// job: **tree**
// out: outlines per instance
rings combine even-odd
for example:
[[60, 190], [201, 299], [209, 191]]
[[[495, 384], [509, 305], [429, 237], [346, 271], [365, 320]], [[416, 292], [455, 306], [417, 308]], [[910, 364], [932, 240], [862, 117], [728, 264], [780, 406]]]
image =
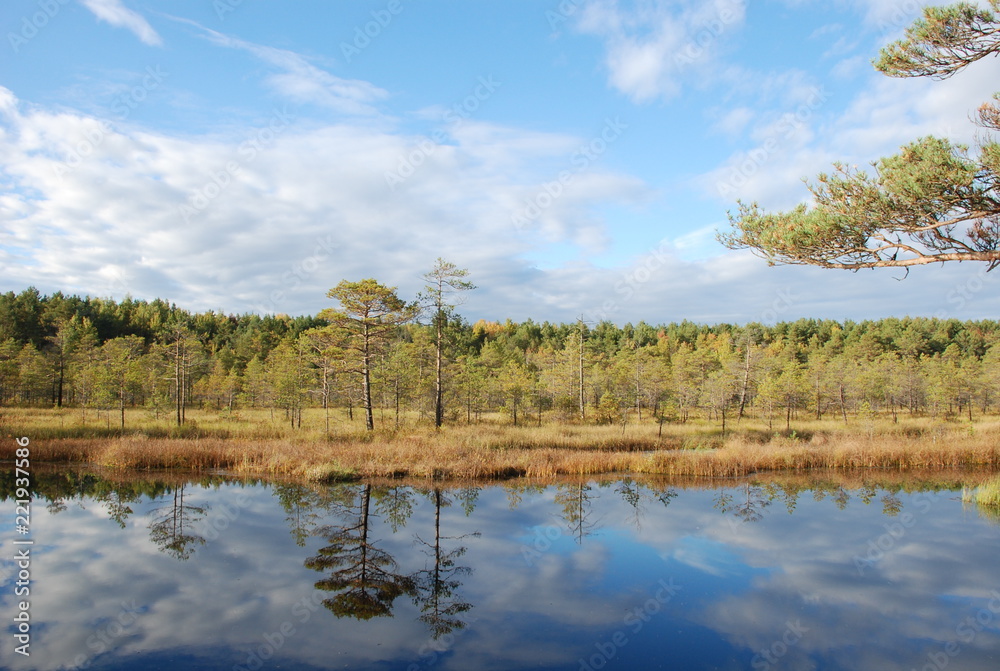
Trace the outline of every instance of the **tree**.
[[375, 430], [372, 407], [371, 370], [376, 356], [385, 346], [398, 327], [412, 320], [417, 312], [416, 305], [405, 302], [395, 294], [396, 287], [387, 287], [371, 278], [356, 282], [342, 281], [326, 295], [340, 302], [341, 310], [325, 309], [318, 316], [329, 321], [341, 334], [344, 340], [344, 350], [353, 354], [357, 366], [354, 370], [361, 380], [362, 400], [366, 415], [366, 426], [369, 431]]
[[165, 340], [164, 344], [160, 350], [170, 363], [172, 370], [168, 379], [173, 382], [177, 426], [181, 426], [186, 421], [186, 410], [188, 397], [192, 386], [195, 369], [202, 359], [202, 353], [200, 344], [195, 335], [187, 324], [179, 321], [170, 326], [163, 334]]
[[511, 413], [513, 426], [518, 426], [518, 412], [535, 387], [535, 378], [531, 371], [522, 363], [518, 361], [509, 361], [496, 371], [496, 376], [494, 381], [498, 394], [502, 400], [502, 410]]
[[49, 380], [49, 371], [45, 359], [32, 343], [28, 342], [21, 349], [16, 359], [16, 363], [19, 374], [18, 381], [18, 394], [22, 402], [30, 404], [37, 400], [46, 398], [50, 389], [48, 384]]
[[[766, 213], [755, 203], [740, 203], [737, 214], [730, 213], [731, 232], [717, 236], [730, 249], [749, 249], [772, 264], [806, 264], [851, 270], [879, 267], [908, 267], [942, 261], [985, 260], [991, 269], [1000, 264], [1000, 142], [982, 140], [977, 155], [970, 155], [968, 147], [939, 138], [925, 137], [904, 146], [898, 154], [874, 162], [875, 175], [837, 163], [833, 174], [821, 174], [809, 188], [815, 201], [811, 209], [803, 204], [787, 212]], [[948, 7], [925, 7], [924, 16], [909, 28], [904, 38], [884, 48], [874, 65], [888, 76], [946, 78], [979, 59], [1000, 53], [1000, 19], [992, 12], [963, 2]], [[989, 130], [1000, 130], [1000, 107], [989, 102], [980, 107], [976, 123]], [[1000, 10], [1000, 0], [989, 0], [994, 9]]]
[[265, 366], [259, 355], [255, 355], [247, 364], [244, 371], [241, 397], [250, 407], [255, 408], [265, 401], [269, 393], [269, 382]]
[[744, 351], [739, 372], [739, 400], [737, 421], [742, 420], [752, 391], [751, 385], [754, 372], [758, 366], [759, 352], [757, 345], [762, 336], [760, 325], [755, 323], [746, 325], [743, 335], [743, 343]]
[[[925, 76], [940, 79], [946, 78], [976, 61], [987, 56], [1000, 54], [1000, 29], [992, 12], [969, 3], [962, 2], [948, 7], [924, 7], [924, 16], [908, 28], [904, 38], [884, 48], [874, 63], [875, 67], [886, 75], [897, 77], [914, 77]], [[994, 9], [1000, 11], [1000, 0], [988, 0]]]
[[100, 350], [104, 374], [104, 392], [109, 398], [113, 398], [119, 409], [121, 429], [125, 429], [125, 410], [129, 397], [141, 389], [142, 378], [140, 364], [144, 346], [143, 340], [137, 336], [123, 336], [106, 341]]
[[8, 400], [14, 398], [19, 376], [18, 356], [21, 349], [14, 338], [9, 338], [0, 343], [0, 406]]
[[429, 283], [419, 299], [433, 309], [434, 317], [436, 357], [435, 408], [435, 427], [440, 428], [443, 422], [443, 388], [442, 367], [445, 329], [449, 317], [453, 312], [455, 304], [447, 302], [448, 295], [458, 292], [467, 291], [477, 288], [474, 284], [464, 279], [469, 274], [467, 269], [459, 269], [455, 264], [445, 261], [439, 257], [431, 271], [424, 275], [423, 279]]
[[768, 407], [768, 416], [769, 428], [772, 421], [771, 410], [776, 406], [784, 408], [786, 416], [786, 431], [790, 431], [790, 423], [793, 411], [804, 406], [810, 394], [807, 380], [803, 377], [804, 367], [798, 360], [793, 350], [794, 346], [787, 344], [782, 345], [774, 344], [768, 354], [767, 362], [764, 368], [763, 377], [759, 384], [759, 395]]
[[224, 401], [228, 410], [232, 412], [235, 397], [240, 388], [239, 377], [234, 370], [227, 370], [223, 358], [216, 356], [211, 372], [200, 379], [194, 388], [194, 393], [204, 399], [209, 399], [217, 410], [221, 409]]
[[709, 407], [721, 420], [722, 436], [726, 436], [726, 412], [738, 392], [738, 379], [733, 377], [732, 373], [724, 367], [711, 372], [705, 382], [703, 393]]
[[671, 384], [682, 421], [687, 421], [691, 409], [697, 407], [708, 376], [714, 365], [709, 354], [702, 348], [683, 343], [672, 355]]
[[74, 382], [74, 393], [82, 410], [84, 421], [86, 418], [86, 407], [97, 405], [100, 394], [101, 360], [97, 332], [90, 320], [84, 318], [80, 331], [79, 337], [71, 358]]
[[64, 392], [67, 370], [70, 364], [79, 326], [79, 319], [67, 319], [58, 325], [56, 333], [46, 338], [48, 342], [47, 353], [52, 366], [53, 398], [55, 406], [61, 408], [63, 404]]
[[[414, 398], [419, 385], [420, 380], [416, 363], [422, 359], [420, 349], [416, 343], [396, 342], [389, 348], [378, 369], [378, 374], [377, 378], [383, 391], [383, 397], [390, 395], [394, 412], [395, 427], [400, 427], [401, 413], [404, 401]], [[383, 400], [382, 406], [386, 407], [387, 403]]]
[[339, 345], [339, 340], [334, 329], [327, 327], [323, 328], [314, 328], [304, 332], [300, 336], [300, 341], [304, 342], [310, 363], [316, 367], [321, 403], [325, 416], [325, 431], [329, 436], [330, 428], [330, 403], [340, 362], [343, 360], [343, 352]]
[[293, 340], [289, 338], [281, 342], [269, 355], [265, 363], [266, 375], [274, 396], [274, 403], [285, 412], [291, 428], [301, 427], [301, 414], [305, 399], [308, 383], [304, 350], [305, 346], [301, 338]]
[[467, 356], [460, 359], [459, 368], [454, 387], [466, 410], [466, 422], [471, 425], [474, 411], [478, 420], [487, 399], [487, 383], [489, 378], [488, 373], [478, 357]]

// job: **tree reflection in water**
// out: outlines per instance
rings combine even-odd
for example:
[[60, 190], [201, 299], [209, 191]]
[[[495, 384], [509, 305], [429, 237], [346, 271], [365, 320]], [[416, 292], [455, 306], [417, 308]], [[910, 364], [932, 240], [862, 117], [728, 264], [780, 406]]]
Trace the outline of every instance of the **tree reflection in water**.
[[561, 517], [578, 545], [582, 545], [583, 539], [591, 534], [597, 523], [591, 519], [594, 494], [592, 494], [592, 487], [586, 481], [575, 484], [562, 484], [557, 486], [554, 500], [562, 509]]
[[[468, 516], [474, 511], [479, 492], [479, 488], [464, 488], [451, 493], [440, 487], [420, 492], [409, 487], [377, 487], [367, 485], [334, 487], [324, 498], [324, 507], [337, 511], [348, 524], [320, 526], [311, 533], [325, 538], [328, 544], [305, 562], [305, 567], [330, 574], [314, 584], [317, 589], [337, 593], [321, 602], [337, 616], [366, 620], [376, 617], [392, 617], [394, 600], [404, 595], [410, 596], [422, 614], [417, 618], [428, 627], [434, 639], [467, 626], [462, 616], [474, 606], [459, 596], [461, 577], [472, 574], [472, 567], [459, 565], [458, 560], [468, 551], [464, 545], [449, 548], [445, 542], [480, 536], [479, 531], [452, 537], [442, 531], [442, 510], [452, 506], [456, 499]], [[428, 558], [423, 569], [410, 574], [400, 571], [398, 562], [385, 550], [377, 546], [372, 527], [374, 518], [381, 516], [396, 534], [406, 525], [415, 508], [415, 497], [419, 494], [426, 496], [434, 506], [433, 540], [426, 540], [418, 535], [414, 541]], [[313, 498], [296, 495], [294, 499], [297, 506]], [[295, 521], [302, 519], [297, 512]]]
[[659, 490], [650, 488], [630, 478], [626, 477], [617, 483], [615, 491], [631, 509], [631, 520], [637, 531], [641, 530], [642, 518], [645, 512], [645, 503], [648, 499], [653, 498], [665, 507], [669, 506], [671, 502], [677, 495], [677, 490], [670, 488]]
[[737, 494], [732, 494], [727, 490], [720, 490], [715, 499], [714, 507], [718, 509], [724, 514], [732, 514], [745, 523], [754, 523], [763, 519], [763, 510], [770, 505], [775, 496], [769, 494], [763, 487], [751, 484], [747, 482], [736, 489]]
[[[434, 503], [435, 509], [433, 542], [425, 541], [417, 535], [416, 540], [430, 560], [431, 565], [413, 575], [416, 588], [414, 601], [423, 613], [418, 619], [429, 627], [433, 640], [457, 630], [463, 629], [467, 623], [460, 617], [474, 606], [462, 600], [458, 593], [462, 583], [458, 577], [472, 574], [472, 567], [457, 565], [457, 561], [468, 549], [463, 545], [447, 551], [443, 546], [442, 540], [458, 540], [470, 537], [480, 537], [479, 532], [457, 536], [443, 536], [441, 532], [441, 509], [452, 505], [451, 499], [439, 486], [424, 494]], [[467, 515], [471, 515], [478, 497], [478, 488], [459, 490], [457, 495]]]
[[192, 556], [197, 546], [205, 544], [205, 538], [192, 532], [192, 528], [200, 521], [206, 512], [206, 508], [187, 504], [184, 500], [186, 485], [181, 485], [173, 490], [172, 499], [168, 505], [157, 508], [152, 511], [153, 520], [149, 525], [151, 541], [162, 551], [179, 560], [187, 560]]
[[330, 572], [329, 576], [315, 583], [316, 589], [337, 593], [323, 600], [323, 605], [338, 617], [349, 617], [361, 620], [391, 616], [394, 601], [403, 594], [411, 595], [415, 593], [414, 578], [397, 572], [399, 563], [387, 552], [376, 546], [375, 541], [370, 539], [372, 516], [372, 485], [366, 484], [358, 488], [344, 488], [353, 494], [351, 503], [341, 506], [346, 517], [351, 520], [346, 526], [326, 526], [316, 529], [314, 534], [325, 537], [329, 544], [319, 550], [317, 555], [305, 560], [305, 567], [322, 572]]

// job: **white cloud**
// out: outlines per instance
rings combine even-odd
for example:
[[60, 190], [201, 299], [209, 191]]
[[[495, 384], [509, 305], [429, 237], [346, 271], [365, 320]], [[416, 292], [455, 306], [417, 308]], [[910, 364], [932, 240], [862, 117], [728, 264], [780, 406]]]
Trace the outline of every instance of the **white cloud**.
[[704, 74], [726, 36], [744, 23], [746, 0], [716, 0], [706, 3], [640, 0], [627, 7], [614, 0], [599, 0], [584, 6], [576, 26], [579, 31], [600, 37], [604, 42], [610, 84], [637, 103], [647, 102], [658, 98], [669, 99], [680, 93], [685, 72], [695, 68]]
[[[374, 276], [411, 294], [419, 287], [419, 276], [439, 255], [470, 268], [482, 284], [514, 284], [529, 270], [521, 255], [548, 244], [599, 245], [606, 225], [594, 209], [605, 203], [639, 200], [646, 188], [635, 178], [603, 171], [597, 164], [575, 174], [539, 219], [519, 232], [511, 216], [558, 174], [582, 139], [540, 134], [466, 122], [447, 144], [433, 145], [412, 176], [391, 190], [385, 177], [418, 147], [431, 141], [349, 123], [304, 128], [284, 121], [246, 130], [245, 138], [179, 137], [139, 130], [102, 129], [94, 118], [29, 109], [18, 114], [15, 107], [0, 123], [8, 131], [0, 139], [0, 167], [14, 183], [2, 203], [7, 252], [22, 257], [21, 267], [5, 265], [0, 274], [3, 283], [102, 295], [170, 298], [192, 309], [313, 313], [324, 307], [326, 290], [342, 279]], [[500, 315], [511, 306], [495, 306]]]
[[[0, 249], [0, 281], [9, 286], [105, 295], [169, 298], [190, 309], [314, 313], [326, 305], [325, 292], [341, 279], [374, 276], [411, 295], [420, 288], [419, 276], [439, 255], [470, 269], [479, 287], [463, 308], [470, 317], [571, 320], [582, 312], [619, 321], [744, 321], [765, 319], [780, 293], [794, 286], [797, 301], [776, 318], [818, 317], [851, 318], [947, 311], [948, 316], [969, 317], [995, 313], [999, 302], [982, 294], [956, 312], [947, 294], [981, 269], [966, 265], [915, 275], [900, 284], [892, 273], [850, 274], [806, 268], [771, 269], [747, 253], [725, 253], [699, 218], [663, 246], [655, 237], [646, 242], [651, 251], [618, 268], [600, 268], [589, 259], [606, 248], [611, 234], [607, 210], [648, 202], [652, 189], [636, 176], [603, 169], [599, 159], [578, 172], [571, 156], [589, 138], [535, 131], [469, 119], [449, 127], [443, 144], [422, 135], [403, 135], [377, 106], [391, 94], [367, 81], [340, 79], [298, 53], [237, 39], [194, 25], [215, 44], [249, 53], [272, 69], [265, 83], [290, 102], [319, 105], [350, 116], [334, 124], [280, 122], [276, 133], [265, 119], [230, 136], [184, 136], [132, 127], [104, 132], [97, 120], [76, 112], [57, 112], [19, 104], [12, 92], [0, 87], [0, 177], [5, 183], [0, 212], [5, 244]], [[686, 83], [685, 67], [701, 73], [715, 65], [732, 104], [715, 128], [747, 137], [748, 144], [692, 183], [729, 208], [740, 198], [782, 208], [809, 197], [801, 182], [839, 160], [863, 163], [923, 134], [947, 132], [967, 141], [974, 130], [966, 117], [995, 87], [997, 63], [987, 61], [944, 83], [890, 80], [871, 73], [869, 83], [850, 101], [831, 96], [814, 107], [809, 104], [822, 82], [799, 70], [756, 74], [742, 66], [719, 67], [719, 46], [743, 22], [742, 3], [596, 3], [584, 6], [576, 28], [604, 40], [611, 84], [637, 101], [666, 97]], [[565, 172], [572, 177], [527, 226], [515, 227], [511, 217]], [[411, 158], [420, 159], [413, 175], [392, 189], [385, 179]], [[721, 199], [718, 188], [749, 160], [750, 171]], [[557, 248], [570, 260], [536, 267], [529, 261]], [[65, 165], [96, 131], [101, 139], [75, 167]], [[185, 219], [179, 208], [200, 193], [207, 203]], [[703, 49], [691, 64], [674, 60], [691, 43]], [[713, 29], [712, 19], [726, 6], [740, 10]], [[425, 121], [443, 117], [436, 107], [422, 112]], [[249, 152], [246, 139], [260, 140], [260, 148]]]
[[162, 39], [159, 35], [141, 15], [136, 12], [125, 7], [122, 0], [81, 0], [82, 4], [98, 18], [114, 26], [124, 28], [132, 32], [144, 43], [153, 46], [159, 46], [163, 44]]
[[[601, 249], [609, 230], [601, 209], [608, 204], [642, 203], [650, 189], [632, 176], [602, 170], [599, 162], [576, 174], [537, 219], [519, 231], [511, 216], [564, 170], [582, 139], [468, 122], [426, 156], [410, 178], [390, 190], [384, 177], [425, 140], [349, 123], [320, 127], [288, 125], [250, 152], [244, 138], [264, 140], [267, 123], [236, 138], [178, 137], [136, 129], [113, 130], [88, 149], [87, 136], [101, 127], [94, 118], [53, 112], [11, 102], [0, 119], [0, 172], [10, 184], [0, 202], [0, 231], [4, 238], [0, 285], [106, 296], [162, 297], [188, 308], [314, 314], [326, 305], [325, 292], [342, 279], [376, 277], [411, 297], [422, 287], [420, 276], [439, 255], [471, 270], [480, 289], [470, 294], [462, 312], [471, 318], [571, 321], [583, 311], [595, 319], [658, 323], [686, 319], [711, 323], [810, 317], [855, 318], [937, 313], [963, 318], [997, 313], [1000, 292], [983, 291], [956, 307], [953, 294], [982, 269], [966, 264], [912, 275], [905, 283], [891, 273], [842, 273], [812, 268], [772, 268], [747, 253], [714, 252], [706, 230], [648, 244], [648, 250], [620, 268], [600, 268], [587, 260], [590, 250]], [[777, 171], [746, 188], [774, 202], [803, 195], [798, 178], [831, 158], [814, 150], [774, 159]], [[526, 258], [565, 244], [581, 250], [575, 261], [536, 269]], [[185, 219], [181, 209], [199, 193], [208, 200]], [[66, 162], [83, 147], [89, 154], [73, 167]], [[979, 287], [990, 285], [993, 274], [975, 281]], [[779, 300], [791, 290], [794, 301]]]

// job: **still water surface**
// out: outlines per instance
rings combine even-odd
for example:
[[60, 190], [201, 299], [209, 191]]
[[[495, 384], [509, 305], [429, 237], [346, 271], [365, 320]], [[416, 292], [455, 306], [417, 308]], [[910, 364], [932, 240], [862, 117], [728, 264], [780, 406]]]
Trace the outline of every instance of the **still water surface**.
[[[435, 669], [631, 669], [1000, 669], [1000, 524], [961, 504], [957, 491], [892, 491], [814, 483], [807, 487], [730, 481], [690, 486], [620, 481], [466, 487], [357, 484], [316, 487], [272, 483], [112, 481], [66, 472], [39, 479], [32, 511], [31, 657], [16, 655], [10, 614], [17, 611], [9, 555], [0, 568], [0, 608], [6, 619], [0, 666], [11, 669], [358, 669], [416, 671]], [[13, 501], [3, 503], [13, 519]]]

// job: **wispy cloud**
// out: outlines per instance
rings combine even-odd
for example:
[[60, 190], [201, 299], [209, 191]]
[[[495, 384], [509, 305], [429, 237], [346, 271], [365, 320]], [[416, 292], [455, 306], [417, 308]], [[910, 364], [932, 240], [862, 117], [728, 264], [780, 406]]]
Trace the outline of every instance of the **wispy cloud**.
[[388, 92], [366, 81], [340, 78], [312, 64], [301, 54], [287, 50], [258, 44], [220, 33], [186, 19], [175, 19], [193, 26], [202, 31], [211, 42], [219, 46], [245, 51], [277, 70], [265, 78], [266, 84], [278, 94], [297, 104], [314, 104], [346, 114], [359, 115], [372, 115], [377, 113], [376, 103], [389, 97]]
[[144, 43], [153, 46], [161, 46], [163, 42], [160, 36], [140, 14], [124, 6], [122, 0], [81, 0], [82, 4], [99, 19], [117, 27], [122, 27], [132, 32]]

